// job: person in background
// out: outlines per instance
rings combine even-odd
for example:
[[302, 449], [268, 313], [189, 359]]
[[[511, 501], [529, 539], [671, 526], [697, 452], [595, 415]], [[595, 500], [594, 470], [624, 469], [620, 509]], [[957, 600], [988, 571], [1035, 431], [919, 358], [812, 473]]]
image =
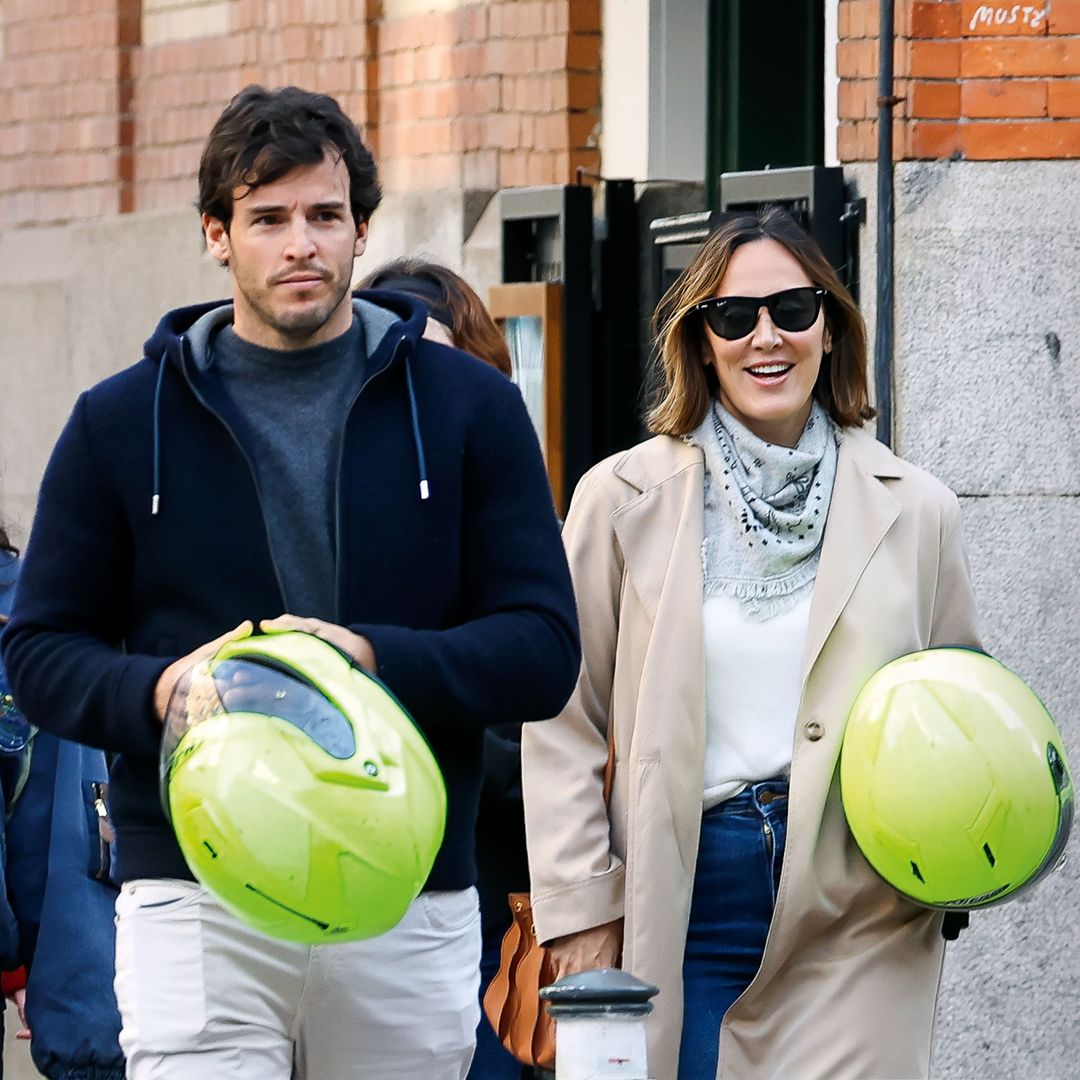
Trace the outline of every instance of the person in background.
[[[120, 1023], [113, 990], [114, 906], [116, 891], [109, 878], [110, 860], [106, 762], [103, 754], [30, 727], [11, 698], [0, 666], [0, 813], [6, 823], [0, 835], [0, 874], [7, 889], [0, 891], [0, 964], [4, 969], [4, 991], [17, 1007], [20, 1023], [19, 1038], [30, 1039], [31, 1056], [38, 1071], [50, 1080], [92, 1077], [96, 1080], [123, 1080], [125, 1063], [118, 1042]], [[8, 621], [19, 565], [18, 552], [0, 524], [0, 626]]]
[[[507, 893], [528, 890], [528, 867], [525, 850], [524, 811], [521, 790], [521, 722], [510, 721], [487, 728], [484, 738], [484, 771], [476, 827], [477, 886], [480, 900], [482, 940], [480, 999], [498, 969], [501, 940], [510, 923]], [[506, 342], [479, 296], [460, 276], [444, 266], [418, 258], [407, 257], [388, 262], [363, 279], [359, 288], [398, 292], [422, 300], [429, 313], [425, 337], [450, 344], [482, 360], [509, 377], [512, 365]], [[477, 1031], [477, 1047], [467, 1080], [518, 1080], [531, 1074], [503, 1048], [485, 1016], [481, 1016]]]
[[[927, 1076], [943, 946], [941, 913], [919, 908], [876, 876], [846, 827], [836, 776], [841, 740], [850, 705], [871, 674], [898, 656], [942, 644], [978, 646], [979, 637], [956, 496], [929, 474], [899, 459], [862, 426], [870, 417], [864, 325], [857, 307], [816, 244], [783, 210], [724, 217], [661, 302], [656, 320], [663, 383], [647, 421], [655, 437], [594, 467], [577, 486], [564, 531], [579, 607], [584, 659], [577, 689], [559, 718], [523, 731], [523, 776], [534, 917], [539, 940], [549, 942], [558, 975], [617, 963], [661, 989], [647, 1027], [651, 1075], [673, 1079]], [[601, 795], [609, 725], [613, 727], [616, 761], [610, 804]]]
[[504, 338], [479, 296], [465, 280], [445, 266], [416, 257], [403, 257], [384, 264], [361, 280], [357, 290], [375, 289], [401, 293], [421, 301], [429, 311], [424, 337], [448, 344], [485, 362], [508, 377], [511, 373], [511, 358]]

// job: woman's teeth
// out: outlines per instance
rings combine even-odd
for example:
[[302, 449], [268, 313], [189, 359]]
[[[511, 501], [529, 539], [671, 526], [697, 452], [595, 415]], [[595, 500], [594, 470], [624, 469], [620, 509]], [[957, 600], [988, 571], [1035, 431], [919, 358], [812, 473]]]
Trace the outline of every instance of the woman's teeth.
[[747, 370], [753, 375], [766, 377], [780, 375], [785, 373], [791, 369], [794, 365], [781, 363], [754, 366]]

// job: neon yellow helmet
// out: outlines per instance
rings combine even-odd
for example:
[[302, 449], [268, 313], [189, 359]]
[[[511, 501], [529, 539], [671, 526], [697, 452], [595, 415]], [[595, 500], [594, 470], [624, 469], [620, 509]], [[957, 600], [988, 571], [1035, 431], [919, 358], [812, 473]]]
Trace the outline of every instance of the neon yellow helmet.
[[367, 938], [387, 931], [399, 921], [426, 881], [443, 838], [446, 809], [444, 781], [432, 752], [406, 711], [380, 682], [354, 667], [338, 649], [310, 634], [287, 632], [232, 641], [183, 677], [172, 695], [163, 736], [161, 767], [163, 804], [194, 876], [238, 918], [273, 938], [312, 944]]
[[886, 665], [868, 681], [852, 705], [843, 742], [840, 765], [841, 796], [849, 827], [868, 862], [891, 885], [921, 905], [947, 909], [973, 909], [998, 903], [1033, 885], [1060, 864], [1072, 820], [1074, 793], [1061, 736], [1042, 702], [1020, 678], [990, 656], [964, 648], [940, 648], [907, 655]]

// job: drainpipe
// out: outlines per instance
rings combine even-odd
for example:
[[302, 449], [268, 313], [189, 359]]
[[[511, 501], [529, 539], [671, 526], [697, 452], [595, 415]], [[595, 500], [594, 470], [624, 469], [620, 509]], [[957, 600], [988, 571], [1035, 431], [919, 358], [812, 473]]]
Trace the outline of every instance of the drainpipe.
[[880, 0], [877, 136], [877, 207], [876, 230], [877, 257], [874, 377], [877, 414], [877, 438], [887, 446], [892, 445], [893, 423], [894, 282], [894, 219], [893, 110], [902, 99], [894, 95], [894, 0]]

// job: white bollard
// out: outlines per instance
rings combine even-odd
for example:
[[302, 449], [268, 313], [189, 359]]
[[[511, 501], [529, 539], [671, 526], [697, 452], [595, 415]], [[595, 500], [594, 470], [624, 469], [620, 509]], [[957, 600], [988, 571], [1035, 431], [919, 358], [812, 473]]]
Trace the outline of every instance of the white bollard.
[[649, 1080], [644, 1020], [653, 1008], [650, 1000], [659, 990], [625, 972], [613, 969], [599, 969], [565, 977], [539, 992], [556, 1024], [556, 1080]]

